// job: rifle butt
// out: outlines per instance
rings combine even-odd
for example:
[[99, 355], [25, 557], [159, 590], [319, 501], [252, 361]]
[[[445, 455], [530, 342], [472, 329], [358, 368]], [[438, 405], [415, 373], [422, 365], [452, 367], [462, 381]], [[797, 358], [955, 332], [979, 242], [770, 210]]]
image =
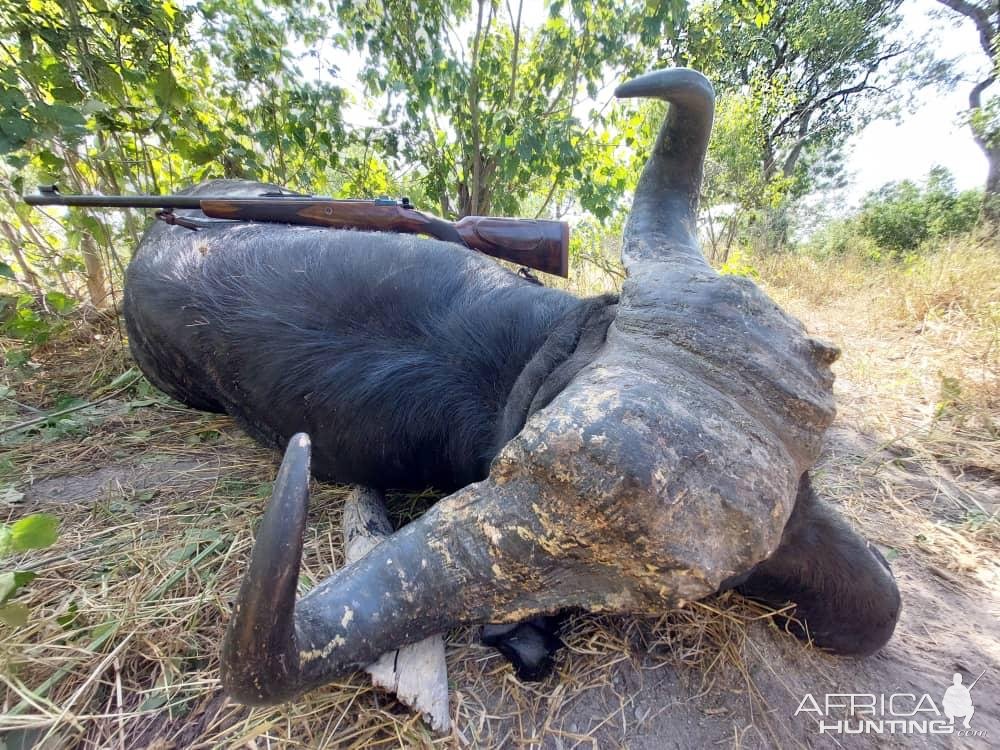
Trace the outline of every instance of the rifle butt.
[[459, 220], [454, 226], [464, 242], [470, 247], [495, 257], [565, 278], [568, 274], [569, 227], [567, 223], [548, 220], [535, 220], [469, 216]]

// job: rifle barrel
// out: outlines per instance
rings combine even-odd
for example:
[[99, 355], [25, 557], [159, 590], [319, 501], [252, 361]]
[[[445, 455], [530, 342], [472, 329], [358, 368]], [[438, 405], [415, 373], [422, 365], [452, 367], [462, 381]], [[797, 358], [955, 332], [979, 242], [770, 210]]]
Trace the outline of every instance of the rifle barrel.
[[325, 199], [314, 196], [300, 196], [290, 195], [249, 197], [245, 196], [179, 195], [77, 195], [73, 194], [65, 195], [55, 192], [42, 192], [24, 196], [25, 203], [34, 206], [46, 206], [51, 205], [120, 208], [148, 208], [200, 209], [202, 201], [230, 201], [234, 200], [259, 202], [265, 205], [288, 201], [316, 201]]
[[124, 208], [199, 208], [202, 196], [195, 196], [164, 195], [160, 196], [113, 196], [91, 195], [64, 195], [56, 193], [39, 193], [24, 196], [25, 203], [35, 206], [60, 205], [69, 206]]

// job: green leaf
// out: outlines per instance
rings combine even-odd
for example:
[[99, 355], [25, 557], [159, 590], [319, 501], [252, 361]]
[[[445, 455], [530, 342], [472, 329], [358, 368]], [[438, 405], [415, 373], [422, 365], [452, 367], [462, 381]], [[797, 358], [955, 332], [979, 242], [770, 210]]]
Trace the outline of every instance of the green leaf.
[[0, 261], [0, 277], [10, 279], [12, 280], [16, 278], [13, 270], [11, 266], [6, 262]]
[[6, 603], [11, 598], [16, 595], [21, 588], [36, 578], [36, 573], [28, 571], [9, 571], [0, 573], [0, 604]]
[[219, 141], [215, 141], [197, 146], [190, 151], [187, 156], [190, 160], [196, 164], [205, 164], [212, 161], [221, 154], [224, 147], [223, 143]]
[[48, 547], [55, 543], [58, 538], [59, 519], [55, 516], [50, 514], [41, 513], [30, 515], [14, 523], [11, 527], [11, 550], [17, 552]]
[[158, 105], [165, 109], [180, 107], [187, 103], [188, 97], [187, 93], [177, 82], [175, 77], [170, 69], [164, 69], [157, 77], [154, 86], [154, 98]]
[[166, 704], [169, 699], [169, 695], [167, 691], [163, 689], [156, 689], [149, 696], [140, 706], [140, 711], [151, 711], [159, 708]]
[[0, 120], [0, 153], [8, 153], [21, 148], [29, 139], [32, 135], [33, 123], [16, 111], [4, 113]]
[[57, 291], [49, 291], [45, 296], [47, 302], [52, 309], [58, 314], [62, 315], [71, 312], [76, 306], [76, 301], [65, 294]]
[[0, 607], [0, 621], [1, 621], [12, 627], [24, 627], [27, 623], [29, 614], [29, 610], [26, 605], [19, 603], [8, 603]]
[[0, 557], [10, 553], [12, 547], [12, 534], [11, 527], [5, 524], [0, 524]]
[[82, 105], [79, 108], [84, 115], [92, 115], [109, 111], [111, 109], [107, 104], [100, 100], [91, 98], [84, 101]]
[[86, 229], [98, 243], [105, 244], [109, 243], [109, 235], [106, 225], [100, 220], [93, 216], [83, 214], [75, 217], [80, 226]]
[[120, 625], [119, 621], [112, 620], [101, 624], [94, 627], [91, 634], [94, 640], [98, 640], [102, 639], [107, 635], [117, 630]]
[[104, 391], [112, 391], [123, 387], [132, 381], [136, 380], [137, 372], [136, 368], [132, 367], [115, 377], [110, 383], [101, 390]]
[[50, 120], [59, 126], [65, 135], [80, 135], [86, 131], [84, 118], [75, 107], [65, 104], [49, 104], [40, 103], [35, 105], [38, 117]]
[[113, 94], [118, 100], [113, 104], [120, 106], [127, 98], [123, 82], [121, 77], [115, 69], [105, 63], [101, 62], [97, 67], [97, 74], [105, 99], [108, 99], [107, 94]]
[[39, 152], [37, 157], [43, 166], [52, 174], [57, 174], [61, 172], [65, 166], [65, 161], [47, 149]]
[[67, 612], [56, 617], [58, 624], [65, 630], [71, 629], [75, 622], [78, 616], [79, 610], [78, 606], [75, 601], [71, 601], [67, 609]]
[[24, 493], [19, 491], [11, 484], [0, 486], [0, 504], [7, 505], [15, 505], [23, 500], [24, 496]]
[[12, 572], [4, 572], [0, 574], [0, 603], [4, 602], [13, 595], [16, 589], [15, 574]]

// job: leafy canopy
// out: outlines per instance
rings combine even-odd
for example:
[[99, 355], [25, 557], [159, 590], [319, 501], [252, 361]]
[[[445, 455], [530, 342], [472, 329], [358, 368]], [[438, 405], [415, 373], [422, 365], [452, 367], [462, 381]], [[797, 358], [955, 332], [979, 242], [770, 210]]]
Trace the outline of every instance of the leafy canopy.
[[616, 163], [614, 138], [605, 130], [609, 116], [595, 107], [583, 120], [580, 112], [585, 97], [596, 97], [605, 80], [618, 80], [645, 67], [649, 47], [671, 33], [686, 9], [680, 0], [661, 3], [555, 0], [540, 27], [529, 28], [524, 16], [524, 3], [453, 0], [431, 5], [397, 0], [346, 1], [338, 3], [338, 16], [356, 50], [365, 57], [362, 78], [370, 94], [383, 99], [381, 145], [387, 154], [418, 167], [427, 192], [447, 215], [517, 214], [534, 199], [535, 212], [547, 211], [557, 193], [575, 192], [584, 208], [600, 216], [608, 216], [632, 176]]

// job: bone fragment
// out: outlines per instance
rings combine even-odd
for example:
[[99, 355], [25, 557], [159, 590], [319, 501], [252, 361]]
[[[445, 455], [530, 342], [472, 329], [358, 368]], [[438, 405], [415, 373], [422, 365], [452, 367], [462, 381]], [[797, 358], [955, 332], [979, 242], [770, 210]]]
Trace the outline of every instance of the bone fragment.
[[[436, 732], [447, 732], [450, 728], [449, 703], [444, 643], [441, 635], [433, 635], [419, 642], [386, 653], [366, 668], [374, 685], [394, 693], [401, 702], [422, 713], [425, 720]], [[380, 491], [356, 485], [346, 500], [343, 513], [343, 528], [346, 562], [351, 563], [363, 557], [393, 531], [387, 516], [384, 496]]]

